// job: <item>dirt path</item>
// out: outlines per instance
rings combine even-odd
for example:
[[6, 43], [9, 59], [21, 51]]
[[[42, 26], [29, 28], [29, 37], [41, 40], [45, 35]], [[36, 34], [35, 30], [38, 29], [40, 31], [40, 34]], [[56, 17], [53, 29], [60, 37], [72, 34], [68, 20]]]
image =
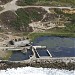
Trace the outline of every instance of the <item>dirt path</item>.
[[6, 3], [8, 4], [2, 5], [0, 5], [0, 6], [4, 8], [1, 12], [0, 10], [0, 14], [6, 11], [10, 11], [9, 10], [13, 11], [14, 9], [14, 11], [20, 8], [24, 8], [33, 7], [39, 7], [37, 8], [41, 7], [45, 9], [48, 13], [50, 13], [49, 8], [58, 8], [62, 9], [63, 8], [67, 9], [71, 9], [71, 7], [55, 7], [43, 6], [18, 6], [16, 5], [16, 1], [19, 1], [17, 0], [11, 0], [13, 1]]
[[14, 1], [8, 2], [8, 3], [4, 5], [0, 5], [0, 6], [4, 8], [1, 12], [0, 10], [0, 14], [6, 11], [13, 10], [11, 11], [16, 10], [21, 7], [19, 6], [17, 6], [16, 3], [17, 0], [12, 0]]
[[[16, 3], [18, 0], [11, 0], [13, 1], [6, 3], [8, 4], [2, 5], [0, 5], [0, 6], [4, 8], [1, 12], [0, 10], [0, 15], [2, 13], [10, 10], [11, 11], [15, 11], [20, 8], [27, 8], [31, 7], [40, 8], [40, 7], [46, 10], [47, 12], [47, 13], [51, 13], [49, 9], [52, 8], [57, 8], [64, 9], [62, 8], [69, 9], [73, 9], [70, 7], [56, 7], [44, 6], [17, 6]], [[38, 28], [39, 26], [41, 30], [40, 24], [42, 23], [40, 23], [46, 16], [46, 14], [42, 17], [44, 18], [39, 22], [37, 22], [37, 24], [38, 26], [39, 24]], [[34, 28], [35, 28], [36, 24], [36, 23], [35, 23], [30, 26]], [[47, 27], [43, 27], [42, 25], [43, 30]], [[36, 26], [35, 32], [36, 31], [38, 31]], [[52, 28], [53, 24], [49, 27]], [[17, 15], [16, 12], [15, 14]]]
[[10, 35], [8, 34], [0, 33], [0, 39], [2, 39], [2, 41], [0, 41], [0, 47], [4, 45], [2, 44], [7, 44], [8, 42], [9, 41], [16, 38], [22, 38], [19, 36], [15, 36], [11, 34]]

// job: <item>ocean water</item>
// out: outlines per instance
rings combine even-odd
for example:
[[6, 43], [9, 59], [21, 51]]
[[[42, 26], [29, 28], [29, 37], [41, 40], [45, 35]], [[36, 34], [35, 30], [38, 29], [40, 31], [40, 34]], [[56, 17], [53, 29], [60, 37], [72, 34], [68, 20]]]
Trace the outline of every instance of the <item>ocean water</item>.
[[70, 70], [72, 71], [66, 70], [61, 69], [63, 70], [56, 69], [46, 68], [41, 68], [27, 67], [23, 67], [21, 68], [16, 68], [15, 70], [15, 68], [4, 70], [0, 70], [0, 75], [75, 75], [75, 70]]

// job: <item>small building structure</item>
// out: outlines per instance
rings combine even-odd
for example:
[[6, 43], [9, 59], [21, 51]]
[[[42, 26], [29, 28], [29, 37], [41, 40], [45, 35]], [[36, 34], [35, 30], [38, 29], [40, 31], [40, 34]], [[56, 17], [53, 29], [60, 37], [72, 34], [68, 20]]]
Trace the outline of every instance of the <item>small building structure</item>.
[[24, 40], [20, 41], [14, 42], [14, 46], [17, 47], [25, 46], [30, 44], [30, 41], [28, 40]]

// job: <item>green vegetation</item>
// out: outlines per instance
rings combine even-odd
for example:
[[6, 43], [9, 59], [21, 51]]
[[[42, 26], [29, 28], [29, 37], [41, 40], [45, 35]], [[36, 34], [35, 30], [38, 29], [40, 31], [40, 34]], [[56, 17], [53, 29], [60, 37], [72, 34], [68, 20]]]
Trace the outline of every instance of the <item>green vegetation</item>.
[[[16, 31], [21, 32], [19, 31], [24, 32], [25, 32], [27, 36], [28, 33], [33, 31], [32, 28], [33, 27], [29, 27], [29, 23], [40, 21], [42, 20], [41, 19], [44, 17], [42, 16], [46, 14], [47, 15], [45, 19], [43, 20], [42, 21], [43, 22], [45, 22], [46, 19], [47, 23], [48, 21], [52, 21], [56, 20], [57, 21], [59, 14], [61, 19], [60, 21], [63, 21], [62, 25], [63, 24], [67, 27], [62, 28], [58, 28], [58, 27], [50, 29], [51, 30], [47, 30], [48, 32], [52, 32], [51, 31], [55, 33], [55, 32], [60, 33], [58, 32], [65, 33], [75, 33], [75, 14], [70, 14], [64, 13], [59, 9], [51, 9], [54, 10], [55, 13], [52, 14], [51, 12], [50, 14], [48, 13], [42, 8], [28, 7], [30, 8], [26, 8], [22, 9], [24, 8], [19, 9], [16, 11], [14, 12], [17, 14], [13, 14], [15, 13], [11, 11], [7, 11], [1, 14], [0, 17], [1, 24], [5, 25], [5, 27], [8, 27], [11, 31], [11, 29], [15, 32]], [[1, 32], [1, 28], [0, 30]]]
[[9, 2], [13, 0], [0, 0], [1, 2], [0, 1], [1, 6], [3, 4], [5, 4]]
[[45, 5], [58, 6], [70, 6], [68, 5], [73, 6], [75, 5], [75, 0], [18, 0], [17, 3], [19, 5]]
[[[46, 12], [44, 9], [40, 8], [27, 8], [29, 9], [25, 8], [27, 9], [19, 9], [16, 11], [17, 17], [15, 21], [14, 19], [11, 23], [12, 26], [17, 30], [24, 31], [28, 31], [26, 32], [32, 31], [32, 28], [28, 26], [30, 25], [27, 25], [33, 21], [39, 21], [43, 18], [43, 14], [47, 13]], [[37, 13], [40, 12], [42, 13]]]
[[[61, 31], [67, 32], [65, 31], [73, 33], [75, 32], [75, 14], [72, 14], [64, 13], [59, 9], [54, 9], [54, 10], [58, 15], [62, 15], [66, 18], [68, 19], [66, 20], [70, 22], [66, 23], [65, 24], [66, 27], [61, 29], [63, 30]], [[59, 30], [60, 30], [60, 29], [59, 28]]]
[[[43, 15], [47, 12], [42, 8], [35, 8], [33, 7], [31, 8], [32, 7], [23, 9], [22, 8], [17, 10], [15, 15], [14, 12], [10, 11], [7, 11], [3, 13], [0, 15], [0, 19], [3, 25], [4, 24], [6, 26], [8, 26], [8, 28], [14, 31], [18, 31], [21, 32], [19, 31], [23, 32], [26, 31], [24, 32], [29, 32], [33, 30], [31, 29], [33, 28], [29, 27], [29, 23], [39, 21], [43, 18]], [[39, 13], [38, 14], [38, 12], [39, 12]], [[16, 14], [17, 14], [17, 15], [16, 16]]]
[[32, 33], [29, 35], [28, 36], [31, 40], [32, 42], [35, 38], [39, 37], [46, 36], [54, 36], [67, 37], [75, 37], [75, 33], [73, 33], [65, 32], [67, 33], [63, 32], [41, 32], [39, 33]]
[[75, 33], [75, 24], [67, 24], [65, 28], [63, 29], [66, 30], [68, 32]]
[[14, 36], [20, 36], [21, 37], [26, 36], [30, 33], [28, 32], [21, 32], [17, 33], [13, 33]]
[[4, 10], [3, 9], [3, 7], [0, 7], [0, 11]]
[[3, 60], [8, 60], [12, 54], [12, 51], [7, 51], [6, 57], [5, 55], [3, 58]]

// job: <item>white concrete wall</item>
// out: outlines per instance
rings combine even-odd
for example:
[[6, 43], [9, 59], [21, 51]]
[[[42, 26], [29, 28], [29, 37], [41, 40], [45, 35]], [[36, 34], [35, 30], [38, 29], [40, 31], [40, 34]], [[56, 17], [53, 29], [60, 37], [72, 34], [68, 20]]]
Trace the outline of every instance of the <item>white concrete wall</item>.
[[30, 41], [28, 40], [24, 40], [20, 41], [14, 42], [14, 44], [16, 47], [21, 46], [25, 46], [25, 45], [30, 43]]

